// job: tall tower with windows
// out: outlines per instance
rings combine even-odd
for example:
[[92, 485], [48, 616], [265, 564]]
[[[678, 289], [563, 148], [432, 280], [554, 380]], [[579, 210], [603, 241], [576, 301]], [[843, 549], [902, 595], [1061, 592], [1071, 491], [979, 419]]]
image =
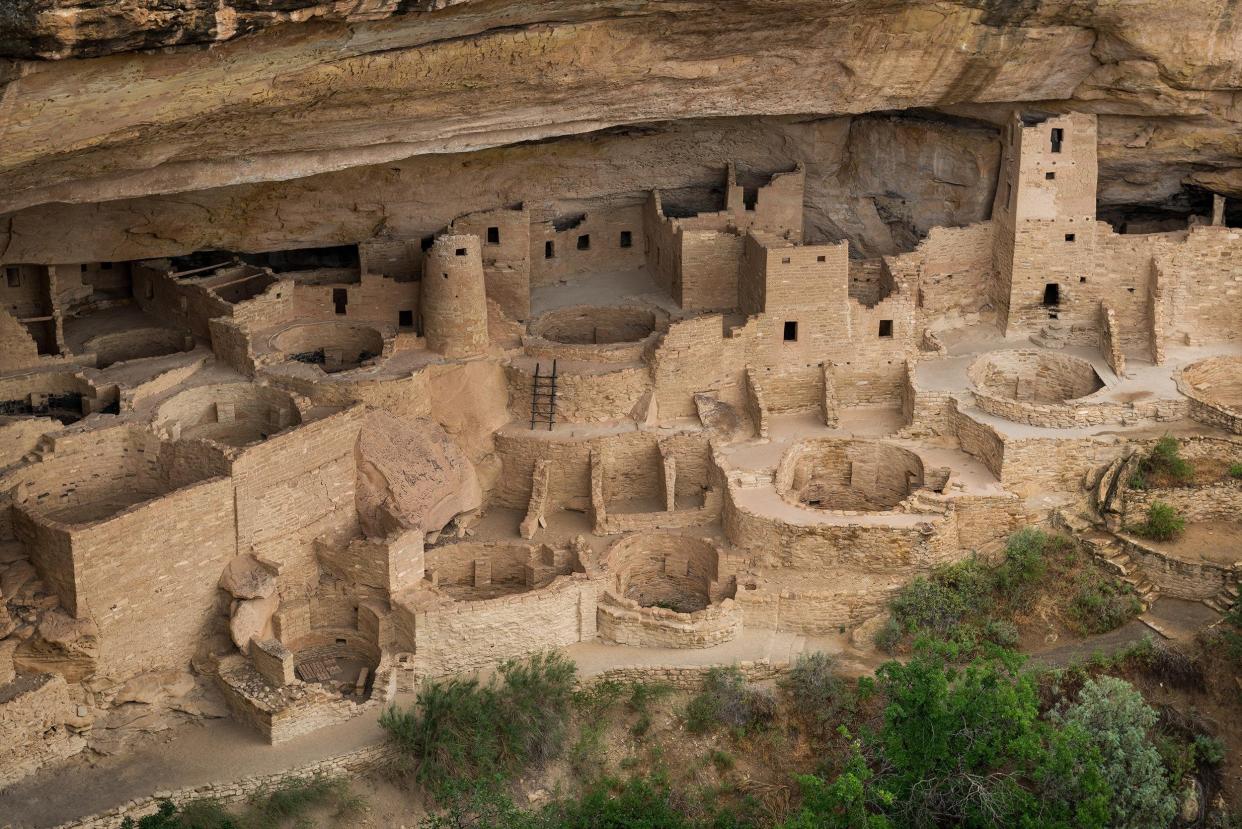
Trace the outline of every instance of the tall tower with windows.
[[1095, 276], [1097, 157], [1097, 127], [1095, 115], [1075, 113], [1052, 117], [1015, 114], [1003, 134], [1004, 155], [992, 214], [995, 226], [994, 265], [997, 276], [994, 304], [1005, 334], [1034, 333], [1051, 324], [1068, 332], [1077, 324], [1085, 330], [1096, 327], [1099, 297]]

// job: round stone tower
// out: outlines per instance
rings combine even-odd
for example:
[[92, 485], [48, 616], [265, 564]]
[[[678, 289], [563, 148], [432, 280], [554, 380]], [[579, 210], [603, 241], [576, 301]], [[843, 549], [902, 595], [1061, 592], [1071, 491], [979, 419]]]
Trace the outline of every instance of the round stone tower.
[[473, 234], [438, 236], [426, 254], [424, 260], [420, 306], [424, 335], [429, 348], [448, 357], [459, 358], [485, 354], [488, 348], [487, 308], [480, 238]]

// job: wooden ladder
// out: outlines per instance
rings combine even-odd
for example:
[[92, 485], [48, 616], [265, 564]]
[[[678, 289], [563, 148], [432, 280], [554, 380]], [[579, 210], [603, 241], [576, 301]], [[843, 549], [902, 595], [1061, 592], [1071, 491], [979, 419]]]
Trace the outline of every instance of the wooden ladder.
[[546, 423], [549, 431], [554, 428], [556, 417], [557, 387], [557, 362], [554, 358], [550, 374], [541, 374], [541, 364], [537, 362], [533, 380], [531, 414], [531, 430], [535, 429], [537, 424]]

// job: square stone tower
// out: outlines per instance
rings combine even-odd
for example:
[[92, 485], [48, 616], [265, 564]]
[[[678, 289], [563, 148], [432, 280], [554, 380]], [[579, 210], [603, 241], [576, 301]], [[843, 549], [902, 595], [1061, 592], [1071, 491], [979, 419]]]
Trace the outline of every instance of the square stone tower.
[[1096, 254], [1097, 123], [1094, 115], [1076, 113], [1053, 117], [1015, 114], [1003, 134], [1004, 153], [993, 210], [996, 232], [993, 264], [997, 275], [995, 302], [1004, 333], [1035, 333], [1048, 324], [1068, 330], [1077, 322], [1094, 327], [1099, 301], [1084, 286], [1093, 283]]

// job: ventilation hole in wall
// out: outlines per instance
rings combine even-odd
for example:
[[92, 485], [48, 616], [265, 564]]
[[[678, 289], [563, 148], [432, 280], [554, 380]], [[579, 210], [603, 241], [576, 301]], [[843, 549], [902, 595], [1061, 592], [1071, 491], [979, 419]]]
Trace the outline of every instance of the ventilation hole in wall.
[[781, 261], [782, 261], [782, 264], [790, 264], [792, 258], [788, 257], [783, 257]]
[[455, 251], [455, 255], [459, 257], [463, 257], [467, 255], [467, 248], [457, 248]]
[[882, 338], [889, 338], [893, 337], [893, 320], [879, 320], [879, 331], [878, 336]]
[[347, 640], [344, 638], [336, 638], [335, 643], [339, 645], [343, 645], [347, 644]]
[[1080, 283], [1086, 283], [1087, 281], [1087, 277], [1083, 276], [1079, 278]]
[[1056, 176], [1056, 172], [1045, 172], [1045, 180], [1055, 180]]
[[500, 234], [499, 227], [488, 227], [486, 233], [487, 244], [492, 245], [496, 245], [500, 244]]
[[787, 342], [797, 342], [797, 337], [798, 323], [795, 321], [785, 321], [783, 327], [783, 340]]
[[1076, 234], [1072, 233], [1067, 233], [1069, 234], [1065, 234], [1064, 238], [1066, 242], [1071, 242], [1071, 243], [1076, 241]]
[[545, 259], [551, 259], [555, 257], [555, 251], [554, 242], [550, 241], [546, 241], [544, 247], [544, 253]]
[[443, 273], [443, 278], [447, 280], [449, 277], [448, 273]]
[[577, 237], [577, 249], [581, 251], [585, 251], [590, 249], [590, 234], [584, 234]]
[[826, 262], [826, 256], [824, 255], [820, 255], [818, 256], [817, 257], [817, 262], [822, 263]]
[[631, 231], [626, 230], [620, 232], [619, 246], [622, 248], [628, 248], [632, 247], [632, 235]]
[[1132, 294], [1135, 293], [1136, 288], [1132, 287], [1127, 287], [1127, 291]]

